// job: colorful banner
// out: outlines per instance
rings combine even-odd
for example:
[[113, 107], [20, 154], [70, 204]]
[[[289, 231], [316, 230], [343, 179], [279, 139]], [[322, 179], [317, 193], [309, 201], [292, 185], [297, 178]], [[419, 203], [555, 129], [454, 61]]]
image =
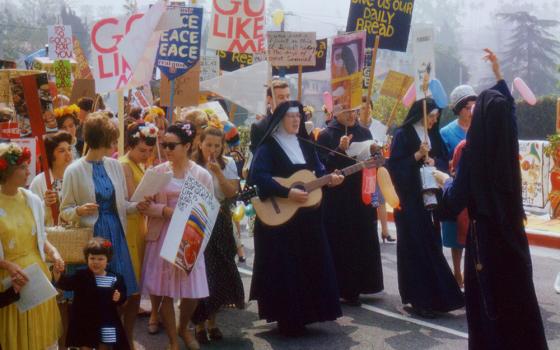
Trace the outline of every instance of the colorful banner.
[[519, 141], [519, 158], [521, 170], [522, 192], [523, 205], [527, 208], [536, 209], [544, 209], [548, 203], [548, 198], [550, 191], [550, 182], [549, 175], [552, 168], [550, 158], [544, 155], [543, 149], [548, 143], [545, 141]]
[[48, 35], [48, 58], [55, 60], [59, 59], [66, 60], [73, 58], [73, 48], [72, 31], [70, 26], [66, 25], [56, 25], [47, 27]]
[[180, 268], [188, 274], [194, 269], [199, 259], [204, 253], [209, 240], [220, 209], [219, 203], [215, 198], [213, 193], [190, 174], [184, 181], [178, 200], [177, 204], [170, 222], [169, 227], [160, 252], [160, 256], [164, 259]]
[[201, 60], [201, 68], [200, 81], [204, 81], [212, 79], [220, 75], [220, 64], [218, 56], [204, 56]]
[[56, 86], [58, 89], [65, 88], [72, 88], [72, 68], [69, 60], [55, 60], [54, 66]]
[[276, 66], [315, 66], [316, 36], [316, 32], [296, 32], [272, 31], [267, 33], [268, 43], [267, 57], [271, 65]]
[[362, 31], [338, 36], [333, 39], [332, 55], [331, 60], [331, 84], [333, 100], [333, 110], [338, 112], [346, 110], [359, 108], [361, 105], [364, 60], [366, 33]]
[[[326, 69], [327, 51], [327, 39], [316, 40], [315, 61], [315, 66], [306, 66], [302, 67], [302, 72], [305, 73], [311, 72], [322, 71]], [[291, 74], [298, 74], [298, 66], [288, 66], [286, 67], [272, 67], [272, 74], [276, 76], [280, 75]]]
[[220, 68], [221, 71], [230, 72], [237, 70], [244, 67], [249, 66], [256, 62], [255, 55], [246, 53], [236, 53], [219, 50], [217, 52], [219, 58]]
[[180, 7], [180, 12], [183, 25], [182, 27], [170, 30], [165, 32], [161, 35], [156, 62], [157, 67], [166, 75], [168, 79], [172, 80], [185, 73], [195, 65], [199, 61], [200, 57], [203, 9], [199, 7], [185, 7]]
[[213, 9], [209, 37], [207, 47], [212, 49], [243, 53], [252, 53], [261, 52], [265, 51], [264, 40], [265, 10], [265, 0], [213, 0]]
[[89, 63], [84, 53], [80, 43], [76, 36], [73, 36], [73, 47], [75, 59], [77, 63], [77, 69], [75, 75], [75, 79], [94, 79], [90, 68]]
[[367, 48], [373, 48], [376, 35], [380, 37], [379, 48], [397, 51], [406, 52], [413, 10], [414, 0], [351, 0], [346, 32], [363, 31], [367, 32]]
[[414, 31], [412, 40], [414, 63], [414, 74], [416, 85], [416, 95], [418, 100], [424, 98], [424, 94], [422, 90], [422, 84], [424, 75], [429, 64], [430, 68], [431, 66], [430, 78], [435, 80], [436, 76], [435, 54], [434, 43], [434, 30], [433, 26], [428, 26], [430, 27], [419, 28]]

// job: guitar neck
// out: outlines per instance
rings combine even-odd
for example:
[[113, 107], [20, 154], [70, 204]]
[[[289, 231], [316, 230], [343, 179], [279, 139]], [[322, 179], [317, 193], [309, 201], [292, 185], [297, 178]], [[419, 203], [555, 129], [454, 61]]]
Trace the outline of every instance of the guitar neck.
[[[331, 174], [327, 174], [315, 180], [309, 182], [304, 185], [306, 192], [309, 192], [327, 185], [330, 181], [331, 177]], [[347, 176], [351, 175], [361, 170], [365, 167], [363, 162], [360, 162], [345, 168], [340, 171], [342, 175]]]

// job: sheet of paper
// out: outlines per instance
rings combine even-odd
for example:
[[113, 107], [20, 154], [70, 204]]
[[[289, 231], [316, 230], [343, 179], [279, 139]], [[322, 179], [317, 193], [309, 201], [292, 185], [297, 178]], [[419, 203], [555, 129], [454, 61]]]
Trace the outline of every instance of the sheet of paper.
[[[43, 303], [57, 295], [57, 291], [43, 272], [37, 263], [36, 263], [29, 266], [23, 270], [29, 279], [29, 281], [20, 291], [20, 299], [16, 302], [19, 312], [23, 313]], [[5, 278], [3, 282], [4, 289], [9, 288], [12, 284], [10, 278]]]
[[356, 157], [357, 160], [362, 161], [369, 159], [371, 156], [370, 148], [372, 144], [376, 143], [372, 140], [366, 140], [368, 141], [359, 142], [355, 142], [351, 143], [347, 151], [347, 155], [351, 157]]
[[144, 197], [152, 196], [160, 192], [170, 181], [172, 177], [172, 172], [162, 173], [164, 174], [158, 173], [151, 169], [150, 169], [145, 172], [144, 177], [138, 186], [136, 190], [130, 199], [131, 202], [139, 202], [144, 200]]
[[388, 130], [387, 126], [378, 120], [374, 119], [372, 119], [372, 123], [369, 128], [370, 131], [372, 135], [373, 140], [377, 146], [382, 146], [386, 143], [387, 137], [387, 130]]

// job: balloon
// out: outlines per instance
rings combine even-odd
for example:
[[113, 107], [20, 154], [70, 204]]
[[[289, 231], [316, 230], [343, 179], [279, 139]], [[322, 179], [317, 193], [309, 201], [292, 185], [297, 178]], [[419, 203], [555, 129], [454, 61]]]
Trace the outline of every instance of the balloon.
[[530, 105], [534, 105], [537, 103], [537, 99], [533, 92], [532, 91], [528, 86], [521, 78], [517, 77], [516, 79], [515, 77], [513, 84], [516, 89], [524, 100]]
[[449, 103], [447, 94], [446, 93], [440, 81], [436, 79], [432, 79], [429, 84], [429, 88], [432, 94], [432, 96], [436, 103], [439, 108], [443, 108], [447, 107]]
[[251, 205], [253, 204], [248, 204], [245, 208], [245, 214], [249, 217], [251, 217], [255, 215], [255, 211], [253, 206]]
[[272, 16], [272, 20], [275, 26], [280, 26], [284, 20], [284, 11], [281, 9], [277, 9], [273, 11]]
[[414, 102], [416, 99], [416, 88], [415, 84], [411, 84], [411, 85], [404, 96], [403, 95], [402, 101], [403, 105], [407, 108], [411, 108], [410, 107]]
[[392, 182], [389, 174], [386, 168], [380, 167], [377, 171], [377, 179], [380, 190], [384, 197], [386, 201], [392, 208], [396, 209], [400, 209], [400, 201], [397, 195]]
[[333, 99], [331, 94], [330, 93], [330, 92], [325, 91], [323, 94], [324, 105], [329, 113], [333, 111]]
[[245, 208], [244, 204], [240, 203], [235, 209], [232, 217], [235, 222], [240, 222], [243, 218], [245, 215]]

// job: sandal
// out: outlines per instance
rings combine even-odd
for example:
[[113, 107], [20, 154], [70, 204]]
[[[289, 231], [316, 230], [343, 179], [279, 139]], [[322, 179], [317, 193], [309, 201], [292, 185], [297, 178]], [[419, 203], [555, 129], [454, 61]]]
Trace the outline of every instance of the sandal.
[[[179, 334], [179, 336], [183, 341], [184, 342], [187, 349], [190, 350], [200, 350], [200, 345], [196, 338], [194, 337], [189, 340], [190, 337], [186, 337], [184, 332], [183, 334]], [[185, 332], [188, 333], [188, 332], [189, 331]]]
[[154, 335], [159, 333], [160, 329], [159, 324], [159, 322], [154, 322], [156, 323], [149, 323], [148, 326], [148, 332], [150, 335]]
[[197, 341], [201, 344], [208, 344], [209, 342], [208, 334], [205, 328], [200, 330], [196, 329], [195, 332], [195, 337]]
[[208, 333], [211, 340], [219, 340], [223, 339], [223, 335], [220, 329], [216, 327], [217, 328], [212, 328], [208, 330]]

